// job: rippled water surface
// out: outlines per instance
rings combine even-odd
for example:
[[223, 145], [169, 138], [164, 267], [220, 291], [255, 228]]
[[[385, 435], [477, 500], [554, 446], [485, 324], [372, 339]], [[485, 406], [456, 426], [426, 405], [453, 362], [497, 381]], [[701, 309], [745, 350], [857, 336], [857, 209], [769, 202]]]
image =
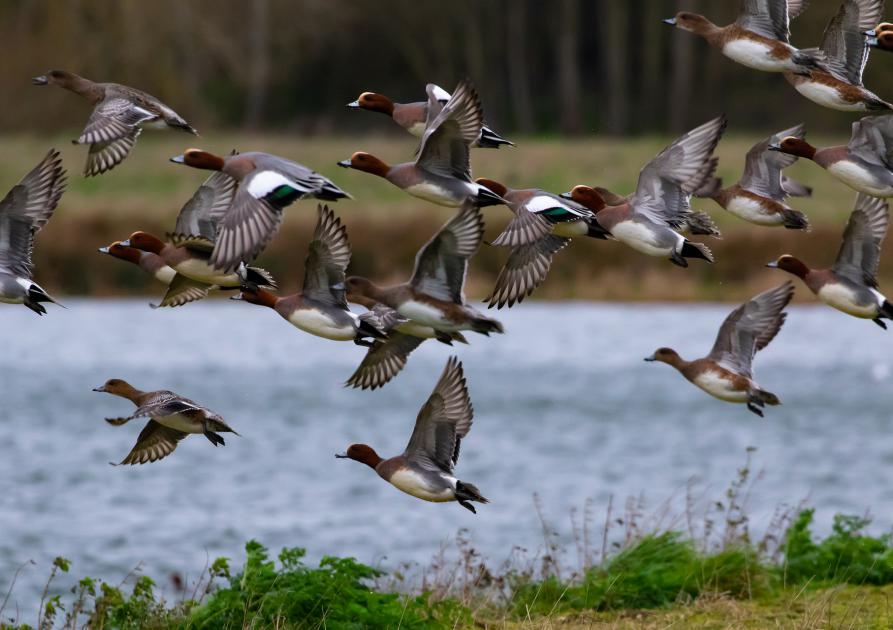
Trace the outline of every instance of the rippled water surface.
[[[756, 360], [756, 378], [785, 402], [761, 420], [741, 407], [710, 399], [667, 366], [642, 362], [658, 345], [674, 346], [686, 357], [705, 355], [729, 306], [530, 304], [499, 314], [509, 332], [457, 349], [463, 359], [476, 412], [474, 428], [463, 446], [457, 476], [478, 485], [492, 501], [473, 515], [455, 504], [427, 504], [400, 493], [358, 463], [332, 458], [353, 441], [367, 442], [387, 456], [403, 451], [419, 408], [434, 385], [451, 349], [431, 341], [420, 347], [399, 379], [375, 393], [346, 390], [341, 385], [361, 358], [363, 349], [302, 334], [267, 310], [228, 302], [208, 302], [170, 311], [150, 311], [143, 302], [80, 301], [40, 319], [22, 307], [3, 307], [0, 339], [0, 600], [16, 567], [31, 558], [39, 564], [21, 574], [12, 599], [27, 607], [38, 597], [53, 557], [62, 554], [74, 561], [73, 573], [119, 581], [139, 562], [147, 574], [161, 578], [175, 570], [195, 576], [209, 557], [224, 555], [241, 560], [244, 542], [254, 537], [274, 549], [302, 545], [313, 559], [326, 554], [348, 555], [387, 567], [405, 561], [427, 562], [461, 528], [468, 528], [477, 548], [499, 560], [515, 545], [537, 548], [542, 534], [530, 497], [538, 492], [545, 515], [564, 528], [569, 511], [591, 497], [596, 511], [604, 510], [609, 496], [643, 495], [652, 506], [681, 493], [693, 477], [717, 497], [742, 463], [746, 446], [756, 446], [755, 463], [766, 472], [750, 500], [753, 521], [766, 523], [777, 504], [809, 499], [825, 526], [834, 512], [873, 513], [879, 527], [890, 527], [893, 514], [890, 366], [893, 334], [825, 308], [795, 307], [782, 334]], [[226, 436], [227, 446], [215, 449], [205, 438], [190, 436], [166, 461], [138, 467], [111, 467], [131, 449], [142, 422], [112, 428], [102, 418], [127, 414], [130, 402], [90, 390], [111, 377], [125, 378], [142, 389], [168, 388], [198, 400], [223, 415], [243, 437]]]

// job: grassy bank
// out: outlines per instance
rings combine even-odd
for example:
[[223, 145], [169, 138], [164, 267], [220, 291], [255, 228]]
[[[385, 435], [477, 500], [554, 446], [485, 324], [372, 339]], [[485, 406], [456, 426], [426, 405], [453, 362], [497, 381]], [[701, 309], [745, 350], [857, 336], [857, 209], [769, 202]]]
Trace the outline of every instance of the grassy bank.
[[[222, 153], [234, 147], [245, 150], [259, 148], [295, 159], [323, 172], [356, 197], [336, 206], [347, 225], [354, 250], [352, 271], [384, 280], [404, 278], [410, 273], [415, 252], [450, 214], [450, 210], [411, 198], [377, 177], [337, 168], [334, 163], [357, 150], [370, 150], [393, 162], [412, 158], [413, 138], [396, 135], [333, 139], [212, 133], [198, 139], [175, 133], [145, 133], [131, 156], [110, 174], [85, 180], [79, 175], [84, 159], [83, 148], [69, 145], [70, 135], [48, 138], [4, 137], [5, 152], [0, 158], [0, 185], [10, 187], [51, 146], [60, 147], [71, 175], [69, 188], [54, 218], [41, 233], [35, 254], [38, 281], [59, 295], [157, 295], [160, 290], [134, 269], [96, 253], [96, 248], [140, 228], [162, 234], [171, 228], [177, 212], [203, 178], [203, 174], [166, 161], [192, 143]], [[557, 256], [550, 277], [534, 296], [541, 299], [664, 300], [739, 300], [779, 280], [780, 275], [765, 270], [762, 265], [782, 253], [794, 253], [819, 266], [832, 263], [854, 194], [814, 165], [798, 163], [789, 174], [814, 187], [814, 198], [791, 202], [810, 216], [814, 229], [809, 234], [752, 226], [741, 221], [706, 200], [695, 204], [711, 213], [726, 235], [722, 241], [707, 239], [718, 260], [714, 267], [695, 261], [690, 269], [678, 269], [666, 261], [645, 257], [618, 244], [581, 239]], [[578, 183], [599, 183], [623, 193], [633, 191], [639, 167], [667, 143], [668, 138], [646, 137], [627, 139], [594, 138], [590, 140], [520, 139], [517, 149], [473, 152], [474, 173], [521, 187], [533, 186], [560, 192]], [[284, 230], [257, 262], [274, 272], [288, 291], [298, 286], [314, 215], [312, 202], [306, 200], [287, 210]], [[468, 294], [477, 299], [487, 295], [507, 254], [504, 249], [485, 247], [473, 261]], [[720, 173], [729, 183], [739, 178], [746, 150], [757, 138], [732, 135], [719, 146]], [[488, 208], [487, 239], [496, 236], [510, 216], [504, 208]], [[882, 284], [893, 284], [893, 260], [885, 256], [880, 275]], [[369, 115], [370, 128], [387, 128], [386, 122]], [[818, 144], [844, 142], [845, 138], [816, 138]]]
[[610, 502], [600, 529], [594, 526], [591, 505], [572, 515], [574, 548], [566, 549], [537, 506], [544, 534], [544, 546], [531, 555], [518, 551], [497, 565], [476, 551], [464, 531], [457, 536], [454, 553], [435, 557], [428, 566], [401, 566], [387, 573], [349, 558], [324, 557], [317, 563], [307, 562], [303, 548], [284, 549], [274, 558], [260, 542], [249, 541], [242, 562], [219, 557], [192, 583], [175, 574], [166, 587], [135, 571], [119, 584], [83, 577], [66, 593], [54, 586], [60, 574], [73, 571], [68, 560], [56, 558], [37, 611], [8, 606], [15, 583], [0, 604], [0, 629], [25, 629], [35, 619], [39, 628], [330, 628], [334, 629], [439, 628], [889, 628], [893, 623], [893, 543], [889, 534], [872, 535], [867, 517], [837, 515], [828, 534], [819, 538], [812, 530], [814, 511], [800, 507], [779, 509], [758, 537], [751, 531], [746, 503], [754, 487], [748, 461], [720, 500], [709, 501], [701, 511], [687, 495], [684, 514], [646, 513], [639, 501], [630, 500], [617, 512]]

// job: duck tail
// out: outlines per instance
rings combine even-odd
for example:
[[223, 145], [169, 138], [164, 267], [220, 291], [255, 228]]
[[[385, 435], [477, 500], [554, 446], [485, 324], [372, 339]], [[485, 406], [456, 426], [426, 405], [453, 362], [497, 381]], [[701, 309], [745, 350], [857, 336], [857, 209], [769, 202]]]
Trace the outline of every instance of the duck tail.
[[484, 504], [489, 503], [489, 500], [483, 496], [475, 485], [465, 482], [457, 481], [455, 490], [456, 496], [459, 501], [475, 501]]
[[276, 282], [271, 273], [264, 269], [257, 267], [246, 267], [246, 280], [260, 287], [272, 289], [274, 290], [278, 288]]
[[805, 214], [799, 211], [789, 208], [785, 208], [782, 213], [784, 227], [788, 229], [801, 230], [809, 231], [810, 227], [809, 222]]
[[514, 143], [502, 137], [498, 133], [486, 126], [482, 126], [480, 135], [477, 141], [477, 146], [481, 148], [486, 148], [497, 149], [504, 145], [515, 147]]
[[505, 199], [483, 186], [480, 186], [475, 200], [477, 207], [481, 208], [496, 205], [508, 205]]
[[491, 333], [504, 333], [503, 325], [497, 320], [482, 316], [477, 316], [471, 322], [473, 331], [487, 336]]
[[753, 393], [753, 397], [761, 403], [766, 404], [772, 406], [777, 406], [781, 404], [780, 400], [777, 395], [767, 391], [763, 390], [755, 390]]
[[695, 242], [685, 239], [680, 255], [684, 258], [696, 258], [705, 260], [710, 263], [714, 263], [714, 257], [710, 249], [702, 243]]
[[35, 283], [30, 286], [23, 302], [25, 306], [39, 315], [43, 315], [47, 312], [45, 308], [41, 303], [46, 302], [52, 303], [64, 308], [64, 306], [52, 297], [43, 289]]
[[884, 301], [880, 308], [879, 316], [888, 319], [893, 320], [893, 305], [888, 300], [884, 300]]
[[893, 104], [886, 102], [879, 98], [874, 97], [872, 98], [866, 98], [864, 102], [868, 111], [888, 111], [893, 110]]
[[716, 238], [722, 238], [721, 232], [708, 214], [700, 211], [693, 211], [687, 219], [687, 224], [691, 234], [712, 236]]
[[360, 332], [360, 336], [371, 337], [375, 339], [387, 339], [388, 337], [387, 333], [378, 328], [375, 324], [376, 323], [375, 318], [368, 318], [361, 316], [358, 322], [358, 328]]
[[316, 199], [328, 201], [336, 201], [345, 198], [352, 198], [350, 194], [340, 188], [330, 181], [325, 181], [319, 190], [313, 195]]

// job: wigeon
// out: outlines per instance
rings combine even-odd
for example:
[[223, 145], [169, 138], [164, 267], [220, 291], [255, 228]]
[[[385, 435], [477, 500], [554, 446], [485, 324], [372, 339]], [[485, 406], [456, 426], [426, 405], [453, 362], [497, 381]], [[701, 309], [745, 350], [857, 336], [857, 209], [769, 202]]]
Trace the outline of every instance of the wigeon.
[[297, 328], [319, 337], [340, 341], [352, 341], [360, 345], [371, 346], [367, 338], [386, 338], [386, 328], [390, 327], [380, 321], [376, 312], [365, 313], [359, 316], [349, 310], [345, 295], [345, 271], [350, 261], [351, 252], [346, 229], [328, 206], [318, 205], [318, 220], [305, 262], [302, 293], [281, 297], [259, 288], [243, 287], [241, 293], [234, 298], [273, 309], [284, 319]]
[[709, 196], [719, 205], [733, 214], [751, 223], [766, 226], [783, 226], [789, 229], [809, 230], [809, 223], [805, 215], [784, 203], [790, 188], [799, 191], [798, 186], [809, 192], [807, 188], [790, 179], [786, 180], [781, 171], [797, 161], [796, 156], [770, 151], [770, 147], [786, 137], [804, 138], [804, 126], [801, 124], [777, 133], [756, 144], [748, 151], [742, 176], [736, 184], [723, 188], [719, 177]]
[[702, 15], [690, 12], [680, 12], [673, 18], [663, 20], [666, 24], [691, 32], [704, 38], [708, 43], [717, 48], [727, 57], [747, 67], [768, 72], [792, 72], [800, 74], [808, 73], [812, 69], [823, 68], [824, 53], [817, 49], [797, 49], [790, 45], [789, 20], [797, 17], [807, 6], [807, 0], [742, 0], [739, 16], [734, 23], [723, 27], [716, 25]]
[[[414, 136], [421, 138], [424, 133], [429, 113], [429, 102], [436, 101], [440, 106], [444, 106], [451, 99], [451, 94], [434, 84], [427, 84], [426, 91], [429, 101], [407, 103], [403, 104], [394, 102], [386, 96], [375, 92], [363, 92], [355, 101], [348, 103], [347, 107], [382, 113], [390, 117], [395, 122]], [[472, 146], [476, 147], [497, 149], [504, 145], [516, 146], [483, 123], [478, 137]]]
[[[447, 345], [452, 345], [454, 341], [465, 344], [469, 343], [461, 332], [446, 333], [401, 317], [401, 320], [389, 328], [387, 339], [375, 339], [363, 360], [349, 379], [345, 382], [345, 386], [363, 389], [375, 390], [391, 381], [405, 366], [411, 353], [427, 339], [435, 339]], [[387, 311], [394, 311], [370, 298], [354, 294], [351, 299], [376, 314], [380, 313], [384, 309], [384, 319], [388, 318]]]
[[135, 248], [158, 256], [179, 275], [170, 282], [168, 291], [161, 302], [161, 306], [177, 306], [205, 297], [211, 288], [238, 288], [247, 283], [275, 288], [276, 284], [268, 272], [260, 268], [241, 265], [234, 271], [226, 272], [213, 265], [211, 259], [219, 233], [219, 224], [236, 193], [236, 182], [225, 173], [215, 173], [202, 184], [180, 211], [173, 232], [167, 235], [169, 242], [143, 231], [134, 232], [127, 240], [120, 242], [121, 246]]
[[599, 208], [588, 208], [572, 201], [539, 189], [509, 189], [502, 183], [489, 179], [480, 178], [475, 181], [502, 196], [515, 216], [503, 232], [490, 244], [511, 247], [510, 255], [497, 277], [494, 288], [485, 300], [490, 308], [510, 307], [521, 302], [535, 290], [545, 279], [550, 269], [553, 255], [568, 245], [574, 236], [587, 236], [604, 240], [611, 235], [595, 221], [595, 213]]
[[[685, 258], [699, 258], [713, 263], [713, 255], [705, 245], [689, 241], [676, 230], [686, 225], [691, 212], [690, 201], [692, 194], [713, 178], [716, 162], [712, 154], [726, 126], [726, 116], [721, 116], [688, 132], [669, 145], [641, 169], [635, 194], [627, 198], [619, 205], [608, 205], [597, 212], [596, 221], [617, 240], [647, 255], [667, 258], [673, 263], [683, 267], [689, 266]], [[591, 187], [578, 186], [565, 195], [587, 207], [594, 191]], [[604, 199], [599, 194], [597, 202], [602, 203]]]
[[826, 70], [813, 69], [805, 73], [786, 72], [784, 76], [803, 96], [822, 106], [841, 111], [864, 111], [891, 110], [893, 106], [865, 88], [862, 79], [863, 71], [868, 59], [869, 44], [864, 34], [865, 29], [876, 23], [882, 14], [884, 0], [844, 0], [838, 12], [827, 25], [820, 48], [826, 57], [825, 62]]
[[174, 451], [179, 441], [191, 434], [203, 434], [214, 446], [225, 445], [224, 439], [217, 432], [226, 432], [238, 435], [219, 415], [193, 401], [167, 390], [145, 392], [137, 389], [122, 379], [111, 379], [92, 391], [109, 393], [132, 401], [138, 407], [129, 417], [105, 418], [110, 425], [119, 426], [137, 418], [150, 418], [139, 435], [136, 444], [129, 453], [118, 465], [130, 465], [150, 463], [163, 459]]
[[97, 83], [72, 73], [60, 70], [53, 70], [32, 79], [33, 85], [57, 85], [87, 99], [95, 107], [80, 137], [72, 143], [90, 145], [84, 172], [85, 177], [99, 175], [112, 169], [126, 158], [144, 127], [178, 129], [197, 135], [197, 131], [172, 109], [153, 96], [131, 87], [113, 83]]
[[463, 507], [476, 514], [473, 502], [490, 503], [474, 485], [458, 480], [452, 472], [458, 460], [461, 440], [469, 433], [473, 420], [473, 408], [468, 392], [461, 362], [451, 356], [433, 392], [419, 412], [414, 429], [407, 446], [402, 454], [388, 459], [381, 458], [372, 447], [365, 444], [351, 444], [344, 454], [337, 454], [336, 458], [348, 458], [366, 464], [382, 478], [403, 492], [429, 502], [447, 502], [456, 501]]
[[[339, 166], [356, 169], [382, 177], [411, 195], [448, 207], [458, 207], [469, 197], [480, 207], [503, 204], [503, 199], [485, 187], [472, 181], [470, 159], [470, 146], [479, 136], [483, 118], [483, 112], [479, 98], [472, 84], [466, 80], [459, 84], [447, 104], [441, 108], [429, 93], [429, 117], [417, 153], [416, 161], [391, 166], [371, 154], [363, 152], [354, 153], [349, 159], [338, 162]], [[439, 108], [439, 112], [431, 116]]]
[[801, 138], [793, 136], [786, 137], [776, 144], [771, 145], [769, 149], [808, 159], [825, 169], [833, 176], [858, 192], [877, 197], [893, 197], [893, 116], [875, 116], [863, 118], [852, 125], [852, 135], [849, 144], [817, 149]]
[[168, 287], [178, 273], [168, 265], [160, 255], [121, 245], [121, 241], [115, 241], [110, 244], [99, 248], [99, 252], [130, 263], [139, 267], [145, 272]]
[[504, 332], [502, 324], [496, 320], [485, 316], [465, 302], [464, 289], [468, 261], [478, 250], [483, 239], [484, 225], [480, 210], [470, 199], [460, 209], [417, 254], [413, 275], [408, 282], [386, 287], [380, 286], [363, 277], [353, 276], [347, 278], [347, 301], [372, 300], [395, 310], [401, 315], [411, 321], [447, 334], [469, 330], [485, 335]]
[[747, 404], [747, 409], [762, 418], [764, 405], [780, 405], [780, 400], [776, 395], [764, 390], [753, 380], [752, 364], [755, 353], [767, 346], [778, 333], [786, 318], [784, 311], [795, 291], [790, 281], [779, 286], [759, 294], [733, 311], [722, 324], [712, 350], [706, 357], [690, 361], [683, 360], [674, 349], [664, 347], [659, 349], [644, 361], [657, 361], [666, 363], [677, 369], [685, 378], [709, 394], [723, 401]]
[[888, 328], [882, 319], [893, 319], [893, 305], [878, 291], [877, 274], [881, 244], [886, 234], [889, 218], [887, 201], [860, 193], [845, 229], [842, 244], [835, 263], [831, 269], [811, 269], [802, 261], [791, 255], [784, 255], [766, 266], [784, 270], [801, 278], [809, 289], [823, 302], [836, 309], [853, 316], [873, 320], [879, 327]]
[[219, 223], [210, 260], [211, 265], [225, 272], [235, 271], [243, 262], [250, 262], [259, 255], [276, 234], [283, 220], [283, 210], [295, 201], [307, 197], [330, 201], [351, 197], [328, 179], [306, 167], [278, 156], [260, 152], [233, 153], [224, 158], [199, 149], [189, 149], [181, 155], [171, 158], [172, 162], [184, 164], [196, 168], [221, 172], [238, 184], [227, 209], [222, 209], [211, 217]]
[[58, 151], [50, 150], [40, 163], [19, 181], [0, 202], [0, 302], [12, 304], [23, 304], [40, 316], [47, 312], [42, 302], [60, 304], [33, 280], [33, 265], [31, 257], [35, 237], [52, 216], [65, 189], [66, 177]]

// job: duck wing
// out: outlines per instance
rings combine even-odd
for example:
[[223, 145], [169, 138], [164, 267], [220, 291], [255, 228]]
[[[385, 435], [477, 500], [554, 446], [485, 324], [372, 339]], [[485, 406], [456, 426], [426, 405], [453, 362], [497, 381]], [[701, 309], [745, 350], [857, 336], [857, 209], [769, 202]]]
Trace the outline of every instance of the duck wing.
[[791, 18], [795, 17], [806, 8], [807, 0], [742, 0], [738, 17], [735, 24], [743, 28], [769, 38], [789, 43], [790, 33], [789, 26]]
[[465, 304], [464, 285], [469, 259], [479, 248], [483, 238], [484, 222], [480, 209], [476, 207], [472, 201], [466, 200], [456, 215], [446, 223], [418, 253], [415, 260], [415, 268], [409, 283], [412, 288], [419, 292], [437, 299], [461, 304]]
[[844, 0], [838, 12], [829, 22], [824, 32], [820, 48], [826, 55], [828, 67], [834, 75], [852, 85], [861, 86], [863, 70], [867, 62], [870, 48], [864, 33], [873, 28], [881, 21], [883, 10], [884, 0]]
[[130, 418], [147, 417], [153, 418], [193, 412], [202, 412], [203, 408], [198, 404], [175, 393], [165, 390], [160, 390], [152, 393], [152, 396], [143, 401], [131, 415]]
[[886, 200], [859, 193], [853, 210], [848, 221], [844, 232], [841, 246], [833, 268], [834, 273], [857, 283], [873, 287], [878, 286], [876, 278], [881, 246], [887, 230], [889, 219], [888, 205]]
[[346, 381], [345, 385], [356, 388], [373, 390], [386, 384], [402, 371], [408, 359], [409, 354], [426, 340], [420, 338], [395, 331], [390, 333], [386, 340], [376, 340], [352, 376]]
[[328, 206], [319, 204], [318, 209], [318, 220], [305, 262], [303, 295], [324, 304], [348, 310], [345, 294], [345, 271], [350, 261], [351, 251], [345, 226]]
[[128, 454], [118, 465], [130, 465], [150, 463], [163, 459], [174, 451], [179, 441], [187, 437], [187, 433], [166, 427], [150, 419], [139, 435], [135, 445]]
[[847, 146], [850, 152], [865, 161], [888, 169], [893, 170], [893, 116], [869, 116], [853, 123], [851, 139]]
[[420, 411], [410, 440], [403, 454], [405, 458], [429, 470], [451, 473], [458, 459], [461, 440], [469, 433], [473, 420], [473, 407], [468, 393], [462, 365], [456, 357], [451, 357], [432, 393]]
[[34, 237], [50, 218], [55, 210], [66, 186], [66, 174], [58, 151], [50, 150], [43, 159], [14, 186], [0, 202], [0, 269], [22, 278], [31, 278], [33, 269], [32, 254]]
[[502, 233], [492, 241], [492, 245], [513, 247], [536, 242], [551, 232], [553, 224], [581, 220], [591, 221], [595, 214], [581, 205], [544, 191], [538, 191], [522, 203], [512, 206], [516, 214]]
[[716, 161], [712, 159], [712, 155], [725, 129], [727, 122], [724, 114], [696, 128], [679, 137], [644, 166], [640, 172], [637, 188], [630, 202], [634, 212], [656, 223], [661, 223], [678, 228], [684, 221], [689, 208], [688, 201], [692, 193], [703, 185], [711, 176], [716, 167]]
[[803, 138], [805, 127], [802, 123], [796, 126], [779, 132], [754, 145], [747, 153], [744, 171], [739, 186], [755, 194], [782, 202], [789, 194], [781, 171], [797, 162], [797, 156], [791, 155], [778, 151], [770, 151], [769, 147], [776, 144], [782, 139], [789, 136]]
[[713, 348], [708, 357], [724, 368], [748, 378], [752, 375], [752, 361], [755, 353], [765, 347], [776, 335], [787, 317], [783, 311], [794, 295], [794, 287], [792, 282], [788, 281], [783, 284], [760, 294], [735, 309], [726, 319], [721, 326]]
[[218, 225], [232, 204], [237, 188], [236, 180], [224, 172], [220, 171], [214, 173], [202, 183], [190, 199], [181, 209], [176, 221], [174, 231], [168, 234], [169, 241], [176, 246], [197, 247], [205, 251], [212, 251], [217, 238]]
[[162, 300], [157, 306], [153, 304], [153, 308], [164, 307], [175, 307], [184, 305], [191, 302], [203, 299], [207, 296], [211, 286], [206, 283], [192, 279], [177, 273], [172, 280]]
[[432, 90], [429, 89], [429, 118], [419, 146], [416, 165], [425, 170], [444, 177], [455, 178], [471, 183], [470, 146], [479, 137], [483, 119], [483, 110], [475, 88], [468, 80], [463, 80], [457, 87], [448, 102], [431, 118], [438, 105]]
[[496, 307], [512, 306], [531, 294], [545, 279], [550, 269], [554, 255], [570, 243], [571, 239], [548, 234], [536, 242], [515, 247], [497, 277], [496, 282], [490, 296], [485, 299], [489, 308]]

